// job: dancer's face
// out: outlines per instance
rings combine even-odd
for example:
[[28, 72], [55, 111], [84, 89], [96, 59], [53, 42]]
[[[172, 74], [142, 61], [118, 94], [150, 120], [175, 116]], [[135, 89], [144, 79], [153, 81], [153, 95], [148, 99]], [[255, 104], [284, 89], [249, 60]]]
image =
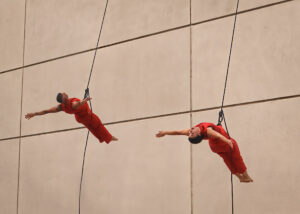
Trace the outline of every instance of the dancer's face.
[[62, 102], [65, 103], [68, 101], [68, 96], [64, 91], [62, 94]]
[[189, 136], [190, 138], [194, 138], [198, 136], [199, 134], [200, 136], [200, 128], [195, 126], [191, 128], [189, 132]]

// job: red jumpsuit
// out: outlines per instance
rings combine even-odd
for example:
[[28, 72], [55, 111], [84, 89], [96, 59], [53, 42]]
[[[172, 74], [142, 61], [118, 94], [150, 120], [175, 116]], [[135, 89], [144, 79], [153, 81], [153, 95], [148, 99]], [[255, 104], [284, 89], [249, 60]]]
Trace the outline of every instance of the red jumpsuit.
[[246, 167], [242, 158], [236, 141], [232, 138], [230, 138], [233, 143], [233, 149], [226, 143], [222, 141], [209, 139], [207, 136], [207, 128], [210, 127], [215, 131], [219, 133], [228, 139], [229, 139], [229, 137], [227, 133], [223, 128], [222, 126], [217, 126], [212, 123], [201, 123], [197, 125], [196, 126], [200, 128], [201, 134], [204, 138], [209, 140], [209, 145], [212, 151], [222, 157], [225, 163], [230, 170], [233, 174], [239, 173], [241, 174], [245, 172], [247, 168]]
[[88, 128], [93, 135], [101, 142], [105, 141], [107, 144], [111, 142], [112, 136], [104, 126], [99, 118], [96, 114], [92, 113], [87, 103], [86, 103], [81, 106], [76, 110], [72, 110], [71, 103], [75, 101], [80, 101], [80, 99], [76, 98], [69, 98], [69, 102], [66, 105], [62, 103], [61, 105], [64, 112], [71, 114], [75, 114], [75, 117], [76, 121], [82, 124], [87, 128]]

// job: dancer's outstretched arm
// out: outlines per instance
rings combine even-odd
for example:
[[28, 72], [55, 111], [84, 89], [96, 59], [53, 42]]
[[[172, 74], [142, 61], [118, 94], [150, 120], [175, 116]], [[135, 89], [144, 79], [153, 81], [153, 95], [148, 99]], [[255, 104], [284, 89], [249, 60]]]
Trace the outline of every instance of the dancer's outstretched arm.
[[182, 130], [166, 131], [159, 131], [156, 135], [156, 137], [164, 137], [166, 135], [184, 135], [188, 136], [189, 134], [190, 129], [186, 129], [188, 130]]
[[53, 107], [49, 109], [38, 112], [31, 113], [27, 113], [25, 116], [26, 119], [30, 119], [35, 116], [38, 116], [50, 113], [56, 113], [62, 110], [61, 107], [61, 105], [60, 105]]
[[233, 144], [231, 140], [229, 139], [228, 139], [219, 133], [215, 131], [211, 128], [207, 128], [207, 137], [213, 140], [219, 140], [226, 143], [231, 147], [229, 148], [233, 148]]
[[87, 97], [86, 98], [80, 101], [78, 101], [72, 102], [72, 109], [75, 110], [79, 108], [87, 102], [93, 98]]

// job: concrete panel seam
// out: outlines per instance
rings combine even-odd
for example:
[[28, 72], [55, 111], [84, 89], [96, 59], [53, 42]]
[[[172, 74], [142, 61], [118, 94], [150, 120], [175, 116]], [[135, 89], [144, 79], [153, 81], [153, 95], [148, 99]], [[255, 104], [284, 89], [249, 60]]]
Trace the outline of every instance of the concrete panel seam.
[[[221, 106], [216, 106], [214, 107], [205, 108], [201, 109], [197, 109], [190, 111], [175, 112], [173, 113], [158, 115], [151, 116], [139, 118], [130, 119], [126, 120], [103, 123], [105, 125], [112, 125], [126, 123], [144, 120], [159, 118], [173, 116], [192, 113], [203, 112], [212, 110], [216, 110], [220, 109]], [[295, 95], [287, 96], [260, 100], [233, 104], [224, 105], [223, 108], [228, 108], [237, 107], [256, 104], [278, 101], [283, 100], [300, 98], [300, 94]], [[65, 129], [52, 131], [39, 133], [20, 136], [5, 138], [0, 139], [0, 143], [2, 141], [17, 139], [22, 138], [32, 137], [42, 135], [57, 133], [62, 132], [71, 131], [86, 128], [83, 126], [81, 127], [80, 127]]]
[[[283, 0], [285, 1], [281, 1], [265, 5], [248, 9], [240, 11], [236, 14], [238, 15], [250, 12], [267, 8], [290, 2], [294, 1], [296, 0]], [[210, 22], [221, 19], [233, 16], [235, 16], [235, 13], [231, 13], [229, 14], [228, 14], [221, 16], [205, 20], [193, 23], [191, 24], [194, 26], [205, 23]]]
[[[191, 26], [195, 26], [209, 22], [215, 21], [221, 19], [233, 16], [235, 15], [235, 13], [231, 13], [226, 15], [206, 20], [176, 27], [144, 35], [112, 43], [106, 45], [100, 46], [97, 49], [107, 48], [113, 46], [119, 45], [121, 44], [130, 42], [153, 36], [162, 34], [178, 30], [186, 28]], [[0, 71], [0, 75], [5, 73], [12, 72], [19, 69], [31, 67], [49, 62], [78, 55], [89, 52], [94, 51], [95, 51], [95, 48], [91, 48], [93, 49], [89, 49], [61, 56], [38, 62], [22, 66], [21, 67], [17, 67], [2, 71]], [[238, 15], [258, 10], [278, 5], [286, 3], [296, 1], [294, 0], [283, 0], [285, 1], [281, 1], [249, 9], [248, 9], [238, 12]]]
[[[192, 59], [193, 55], [192, 48], [192, 0], [190, 0], [190, 21], [190, 28], [189, 26], [190, 34], [190, 73], [190, 83], [189, 81], [190, 87], [190, 123], [190, 127], [192, 127], [193, 120], [192, 119], [193, 114], [192, 113], [192, 96], [192, 70], [193, 72], [192, 65]], [[194, 212], [193, 209], [194, 208], [193, 201], [194, 200], [193, 193], [193, 157], [192, 146], [190, 143], [190, 194], [191, 200], [190, 204], [191, 208], [191, 214], [195, 213]]]
[[[19, 135], [19, 143], [18, 162], [18, 172], [17, 191], [17, 196], [16, 213], [18, 214], [19, 212], [19, 207], [20, 189], [20, 176], [21, 158], [21, 144], [22, 136], [21, 138], [22, 128], [22, 119], [23, 113], [22, 109], [23, 103], [23, 95], [24, 77], [24, 68], [23, 69], [22, 67], [21, 82], [21, 93], [20, 116]], [[25, 61], [25, 55], [26, 37], [26, 28], [27, 4], [27, 0], [25, 0], [24, 15], [24, 23], [23, 48], [22, 63], [23, 67], [24, 67]]]

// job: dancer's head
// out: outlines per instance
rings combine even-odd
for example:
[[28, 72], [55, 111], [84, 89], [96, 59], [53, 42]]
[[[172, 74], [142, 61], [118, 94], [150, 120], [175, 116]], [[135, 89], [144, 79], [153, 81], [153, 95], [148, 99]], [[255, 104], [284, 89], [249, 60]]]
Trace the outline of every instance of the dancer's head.
[[67, 94], [63, 92], [64, 93], [58, 93], [56, 98], [57, 102], [61, 103], [65, 103], [68, 99], [68, 95]]
[[195, 144], [197, 144], [201, 142], [203, 138], [202, 134], [201, 136], [200, 128], [196, 126], [195, 126], [191, 128], [189, 132], [189, 138], [188, 138], [190, 142], [190, 143]]

